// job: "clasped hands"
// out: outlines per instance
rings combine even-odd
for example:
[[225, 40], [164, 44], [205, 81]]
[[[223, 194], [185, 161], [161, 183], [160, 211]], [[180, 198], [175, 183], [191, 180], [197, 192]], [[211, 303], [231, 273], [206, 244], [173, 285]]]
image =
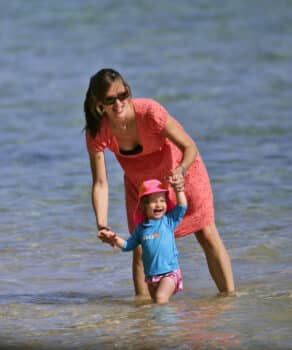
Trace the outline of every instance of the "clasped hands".
[[117, 235], [115, 232], [111, 231], [111, 228], [107, 226], [103, 226], [102, 229], [101, 227], [97, 233], [97, 238], [99, 238], [102, 242], [107, 243], [114, 247], [116, 244], [116, 239]]
[[180, 166], [173, 170], [172, 169], [171, 175], [168, 176], [168, 180], [170, 184], [174, 189], [176, 192], [180, 192], [184, 191], [184, 176], [181, 168]]

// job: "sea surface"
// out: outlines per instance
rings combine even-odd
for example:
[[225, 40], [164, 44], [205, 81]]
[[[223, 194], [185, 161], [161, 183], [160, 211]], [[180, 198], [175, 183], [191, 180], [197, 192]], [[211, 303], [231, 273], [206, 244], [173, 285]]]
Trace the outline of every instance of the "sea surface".
[[[0, 348], [41, 350], [50, 349], [143, 349], [152, 350], [181, 349], [253, 349], [272, 350], [292, 349], [292, 2], [287, 0], [158, 1], [66, 0], [0, 0], [0, 296]], [[97, 241], [95, 222], [90, 199], [91, 174], [84, 139], [83, 102], [90, 76], [103, 67], [112, 67], [121, 72], [132, 87], [133, 96], [154, 98], [163, 104], [173, 116], [177, 118], [196, 141], [208, 169], [214, 192], [217, 225], [231, 257], [237, 290], [237, 297], [227, 298], [219, 297], [206, 265], [204, 254], [192, 235], [177, 241], [184, 280], [184, 291], [174, 296], [168, 305], [158, 306], [134, 297], [131, 273], [131, 254], [123, 253]], [[128, 235], [124, 206], [123, 175], [113, 155], [106, 152], [111, 189], [109, 224], [124, 237]]]

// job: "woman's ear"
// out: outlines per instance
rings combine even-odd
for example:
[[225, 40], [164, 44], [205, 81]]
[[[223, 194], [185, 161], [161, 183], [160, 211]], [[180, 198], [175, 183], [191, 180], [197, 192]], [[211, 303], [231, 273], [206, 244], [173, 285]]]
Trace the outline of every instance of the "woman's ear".
[[98, 114], [102, 115], [104, 110], [102, 105], [96, 105], [96, 110]]

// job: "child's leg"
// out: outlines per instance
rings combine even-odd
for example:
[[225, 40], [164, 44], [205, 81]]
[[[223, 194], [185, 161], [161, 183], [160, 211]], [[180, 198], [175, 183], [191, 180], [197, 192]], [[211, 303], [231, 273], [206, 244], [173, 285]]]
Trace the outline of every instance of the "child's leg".
[[160, 283], [148, 283], [148, 289], [151, 297], [154, 302], [156, 299], [156, 294], [159, 284]]
[[174, 292], [176, 287], [175, 282], [172, 277], [163, 277], [160, 281], [157, 289], [155, 294], [155, 298], [154, 299], [156, 303], [161, 304], [166, 303], [168, 302], [170, 297]]

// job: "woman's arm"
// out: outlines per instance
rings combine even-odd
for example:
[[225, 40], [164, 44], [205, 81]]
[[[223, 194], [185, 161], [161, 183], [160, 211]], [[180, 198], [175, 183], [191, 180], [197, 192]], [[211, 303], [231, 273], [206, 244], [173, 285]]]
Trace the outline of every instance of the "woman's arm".
[[96, 153], [89, 153], [90, 164], [91, 168], [92, 178], [92, 203], [94, 212], [96, 217], [96, 221], [98, 229], [107, 228], [108, 222], [108, 205], [109, 201], [108, 194], [108, 183], [106, 167], [104, 152], [98, 152]]
[[194, 161], [198, 152], [195, 144], [191, 137], [182, 129], [178, 127], [176, 122], [174, 118], [169, 115], [166, 124], [163, 130], [164, 135], [174, 143], [181, 150], [183, 154], [180, 165], [171, 173], [179, 175], [184, 175], [186, 171], [191, 165]]

